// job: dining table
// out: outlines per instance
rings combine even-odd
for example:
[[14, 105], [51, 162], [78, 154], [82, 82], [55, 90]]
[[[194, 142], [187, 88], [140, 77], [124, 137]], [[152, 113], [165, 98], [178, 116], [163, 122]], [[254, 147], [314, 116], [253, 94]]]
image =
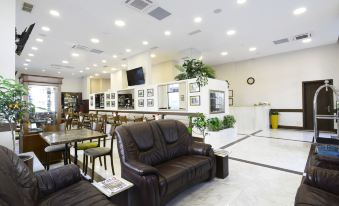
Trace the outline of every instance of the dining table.
[[[102, 138], [107, 137], [107, 134], [92, 130], [85, 128], [80, 128], [78, 129], [66, 130], [62, 131], [48, 132], [43, 132], [39, 133], [39, 134], [43, 140], [44, 139], [49, 145], [57, 145], [64, 144], [65, 146], [66, 152], [70, 144], [73, 143], [74, 149], [75, 149], [74, 162], [77, 166], [77, 143], [82, 141], [89, 140], [98, 139]], [[65, 158], [64, 156], [64, 163], [67, 164], [67, 157]]]

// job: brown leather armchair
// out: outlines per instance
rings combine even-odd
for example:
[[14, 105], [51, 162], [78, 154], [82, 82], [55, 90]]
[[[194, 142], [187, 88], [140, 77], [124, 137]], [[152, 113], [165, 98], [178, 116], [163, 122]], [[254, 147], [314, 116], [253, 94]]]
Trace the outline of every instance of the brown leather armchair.
[[19, 159], [17, 155], [8, 149], [0, 145], [0, 205], [3, 206], [34, 206], [38, 205], [59, 206], [67, 206], [74, 205], [81, 206], [100, 205], [98, 206], [114, 205], [106, 197], [87, 181], [82, 180], [78, 166], [73, 165], [69, 165], [48, 171], [45, 171], [33, 174], [27, 166]]
[[153, 206], [163, 205], [174, 196], [183, 190], [197, 183], [209, 180], [215, 177], [215, 157], [210, 145], [194, 142], [185, 125], [178, 121], [172, 120], [161, 120], [157, 121], [130, 124], [119, 126], [116, 130], [116, 134], [121, 164], [121, 176], [136, 185], [131, 192], [130, 196], [134, 204]]

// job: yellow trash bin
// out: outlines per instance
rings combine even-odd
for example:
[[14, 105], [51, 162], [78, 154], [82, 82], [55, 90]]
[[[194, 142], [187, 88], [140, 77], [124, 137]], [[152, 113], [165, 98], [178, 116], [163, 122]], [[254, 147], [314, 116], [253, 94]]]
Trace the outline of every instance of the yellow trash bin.
[[276, 112], [272, 112], [271, 115], [271, 123], [272, 129], [277, 129], [278, 127], [279, 114]]

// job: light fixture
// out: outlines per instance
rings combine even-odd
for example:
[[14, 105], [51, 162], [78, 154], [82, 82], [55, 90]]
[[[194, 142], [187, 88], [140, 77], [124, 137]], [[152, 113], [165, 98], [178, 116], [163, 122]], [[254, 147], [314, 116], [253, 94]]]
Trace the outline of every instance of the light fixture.
[[104, 59], [103, 58], [102, 63], [106, 63], [108, 62]]
[[298, 8], [293, 11], [293, 14], [296, 15], [300, 15], [306, 12], [308, 10], [304, 7], [300, 7], [302, 8]]
[[312, 42], [312, 39], [310, 38], [305, 38], [307, 39], [303, 39], [302, 42], [303, 43], [308, 43]]
[[203, 56], [200, 56], [199, 59], [201, 62], [203, 60]]
[[80, 55], [77, 53], [72, 53], [71, 55], [74, 57], [78, 57]]
[[60, 13], [56, 10], [51, 10], [49, 11], [50, 15], [58, 17], [59, 15], [60, 17]]
[[236, 31], [234, 30], [228, 30], [227, 33], [228, 36], [231, 36], [236, 34]]
[[50, 28], [49, 27], [44, 26], [40, 28], [44, 31], [48, 31], [46, 32], [50, 31]]
[[28, 70], [27, 66], [26, 68], [25, 66], [24, 70]]
[[33, 53], [29, 53], [28, 56], [33, 57], [35, 55]]
[[112, 71], [116, 71], [118, 69], [114, 68], [111, 68]]
[[119, 27], [124, 27], [126, 25], [124, 21], [120, 20], [115, 20], [115, 25]]
[[106, 74], [108, 72], [106, 71], [102, 71], [102, 73]]
[[31, 47], [31, 49], [35, 51], [39, 49], [36, 47]]
[[247, 2], [247, 0], [237, 0], [237, 4], [243, 4]]
[[45, 72], [47, 70], [43, 69], [42, 68], [42, 72]]
[[68, 64], [70, 62], [66, 60], [63, 60], [62, 63], [64, 64]]
[[43, 42], [44, 40], [40, 38], [36, 38], [36, 41], [39, 42]]
[[101, 74], [96, 73], [95, 76], [99, 76]]
[[120, 65], [123, 67], [124, 67], [128, 66], [125, 64]]
[[99, 43], [101, 41], [99, 39], [95, 38], [91, 38], [91, 42], [94, 43]]
[[144, 45], [148, 45], [150, 43], [147, 41], [143, 41], [142, 44]]
[[111, 57], [116, 58], [117, 58], [117, 55], [114, 55]]
[[97, 67], [97, 64], [93, 64], [93, 67]]
[[255, 47], [250, 47], [249, 50], [251, 52], [253, 52], [257, 50], [257, 48]]
[[153, 53], [151, 54], [150, 55], [151, 58], [155, 58], [156, 56], [157, 55]]
[[87, 70], [90, 70], [90, 68], [88, 67], [84, 68]]
[[24, 63], [23, 66], [28, 66], [29, 64], [28, 63]]
[[171, 35], [171, 31], [167, 30], [164, 32], [165, 37], [166, 36], [170, 36]]
[[25, 59], [26, 62], [31, 62], [31, 59]]
[[78, 71], [81, 73], [83, 73], [83, 70]]
[[61, 74], [61, 72], [59, 71], [56, 73]]
[[228, 55], [228, 52], [224, 52], [226, 51], [220, 53], [222, 54], [220, 55], [224, 56]]
[[131, 49], [127, 49], [125, 50], [127, 53], [131, 52]]
[[194, 20], [195, 23], [201, 23], [202, 22], [202, 18], [200, 17], [195, 17]]
[[89, 75], [89, 78], [93, 78], [92, 74], [90, 77]]

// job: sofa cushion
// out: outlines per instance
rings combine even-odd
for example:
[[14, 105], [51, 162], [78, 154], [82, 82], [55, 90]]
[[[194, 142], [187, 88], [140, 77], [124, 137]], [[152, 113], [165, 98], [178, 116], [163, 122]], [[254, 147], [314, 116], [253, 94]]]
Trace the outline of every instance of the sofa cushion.
[[80, 206], [89, 206], [94, 205], [98, 206], [115, 205], [109, 201], [105, 195], [104, 195], [98, 190], [88, 182], [83, 180], [70, 186], [64, 189], [54, 193], [48, 196], [41, 201], [39, 205], [44, 206], [60, 206], [58, 205], [67, 206], [75, 205]]
[[189, 156], [182, 156], [177, 158], [161, 164], [153, 167], [157, 168], [160, 174], [159, 177], [160, 191], [161, 197], [172, 193], [184, 188], [194, 182], [194, 180], [198, 179], [205, 175], [210, 173], [208, 171], [212, 169], [213, 165], [213, 161], [211, 161], [210, 157], [204, 156], [193, 155]]
[[296, 197], [295, 201], [295, 205], [303, 205], [322, 206], [338, 206], [339, 200], [339, 196], [333, 194], [317, 188], [304, 184], [302, 184], [299, 188]]

